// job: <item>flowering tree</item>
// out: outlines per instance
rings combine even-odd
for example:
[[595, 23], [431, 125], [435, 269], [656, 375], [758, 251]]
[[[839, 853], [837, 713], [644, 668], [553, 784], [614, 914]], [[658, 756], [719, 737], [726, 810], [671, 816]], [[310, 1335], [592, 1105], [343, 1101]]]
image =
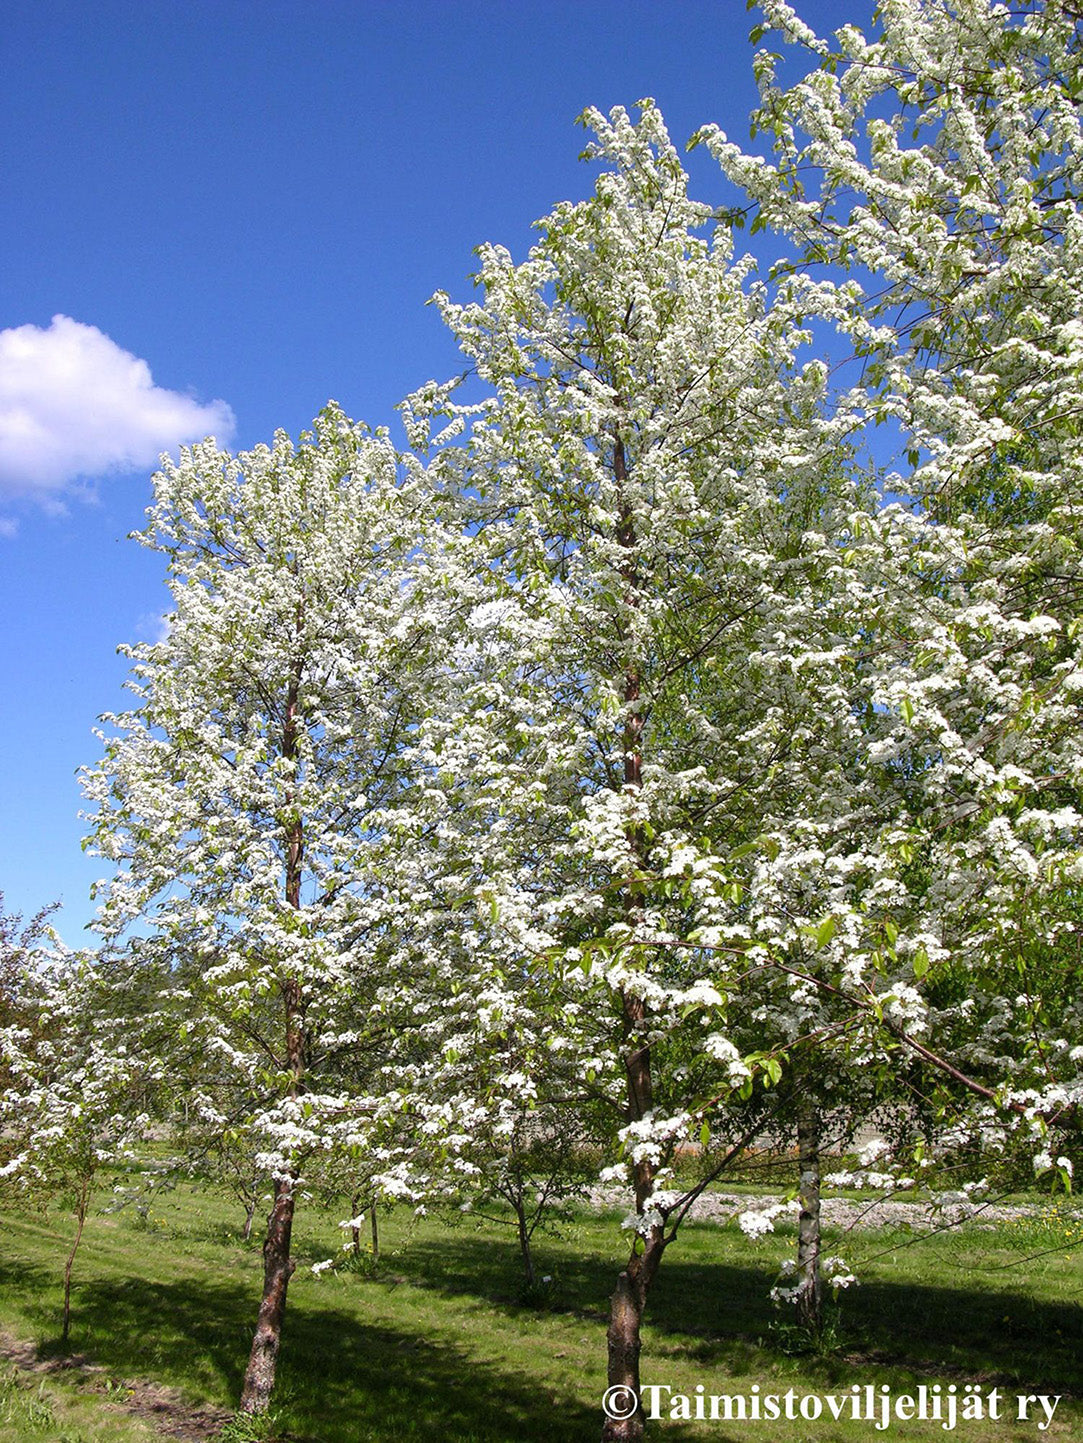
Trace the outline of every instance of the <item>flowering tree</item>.
[[550, 1073], [609, 1111], [634, 1199], [632, 1248], [613, 1295], [608, 1339], [611, 1398], [628, 1401], [628, 1416], [606, 1420], [605, 1439], [638, 1439], [639, 1328], [651, 1282], [694, 1193], [670, 1187], [673, 1149], [722, 1117], [725, 1100], [746, 1083], [777, 1080], [787, 1049], [802, 1042], [800, 993], [815, 999], [815, 986], [793, 973], [786, 1024], [745, 1057], [727, 1034], [727, 1013], [752, 1004], [760, 971], [774, 951], [832, 939], [824, 918], [869, 869], [860, 833], [879, 786], [853, 765], [855, 736], [896, 728], [898, 716], [873, 706], [870, 684], [854, 653], [886, 604], [882, 573], [895, 541], [844, 460], [849, 418], [824, 419], [825, 366], [796, 363], [804, 301], [783, 287], [772, 306], [749, 261], [732, 262], [728, 232], [687, 195], [686, 178], [654, 105], [643, 101], [639, 120], [587, 113], [605, 169], [590, 200], [560, 206], [540, 224], [541, 238], [523, 265], [492, 245], [481, 248], [478, 302], [437, 301], [485, 392], [473, 403], [433, 384], [411, 399], [406, 410], [414, 445], [427, 445], [434, 422], [448, 426], [432, 460], [481, 559], [470, 625], [486, 658], [467, 714], [429, 732], [433, 773], [455, 777], [459, 809], [442, 834], [457, 839], [484, 911], [471, 943], [494, 1028], [543, 1030]]
[[[97, 849], [119, 867], [101, 914], [114, 996], [135, 989], [146, 1034], [190, 1093], [200, 1127], [226, 1132], [273, 1178], [264, 1290], [241, 1407], [267, 1407], [290, 1274], [290, 1233], [301, 1169], [345, 1177], [365, 1148], [364, 1177], [394, 1194], [478, 1178], [477, 1147], [512, 1135], [523, 1108], [589, 1104], [609, 1119], [610, 1174], [631, 1185], [633, 1246], [613, 1292], [609, 1327], [610, 1441], [639, 1439], [639, 1332], [652, 1280], [697, 1190], [672, 1185], [675, 1148], [719, 1130], [743, 1141], [730, 1099], [787, 1080], [813, 1170], [817, 1099], [832, 1077], [816, 1050], [881, 1064], [905, 1048], [996, 1114], [1037, 1131], [1076, 1122], [1083, 1056], [1075, 997], [1051, 1011], [1048, 956], [1067, 959], [1079, 879], [1077, 399], [1080, 369], [1077, 37], [1069, 6], [888, 0], [874, 41], [845, 26], [830, 46], [772, 0], [767, 21], [813, 52], [814, 72], [787, 93], [762, 54], [759, 125], [777, 138], [776, 160], [749, 158], [713, 129], [702, 137], [794, 252], [769, 291], [712, 209], [696, 202], [655, 107], [587, 116], [604, 170], [590, 199], [554, 209], [526, 263], [483, 246], [475, 302], [437, 301], [471, 368], [468, 389], [429, 384], [405, 404], [411, 444], [429, 453], [425, 473], [329, 407], [309, 437], [231, 458], [209, 442], [162, 471], [145, 541], [168, 555], [175, 608], [165, 641], [133, 652], [137, 701], [87, 780]], [[809, 316], [834, 322], [864, 366], [859, 383], [835, 395], [823, 362], [801, 360]], [[901, 434], [908, 476], [862, 481], [853, 436], [869, 417]], [[392, 1113], [413, 1131], [403, 1148], [370, 1147], [373, 1125]], [[1005, 956], [1029, 977], [1019, 999], [1005, 997]], [[811, 1182], [806, 1292], [816, 1291]], [[916, 503], [883, 505], [885, 488]]]
[[[0, 1025], [7, 1027], [29, 1022], [21, 1001], [28, 974], [32, 971], [35, 955], [42, 943], [51, 940], [48, 920], [56, 905], [43, 907], [27, 922], [21, 914], [5, 911], [4, 896], [0, 892]], [[5, 1060], [0, 1057], [0, 1081], [7, 1085], [10, 1077]]]
[[103, 1026], [102, 984], [91, 957], [67, 952], [54, 939], [47, 950], [39, 945], [47, 937], [46, 910], [21, 929], [19, 919], [4, 915], [0, 921], [0, 1124], [5, 1156], [0, 1176], [16, 1192], [63, 1200], [75, 1219], [75, 1233], [65, 1261], [61, 1338], [66, 1344], [70, 1334], [72, 1273], [100, 1169], [131, 1156], [131, 1147], [143, 1137], [149, 1120], [147, 1105], [161, 1074], [155, 1059], [137, 1060], [119, 1031]]
[[264, 1287], [240, 1405], [244, 1412], [265, 1411], [271, 1395], [292, 1260], [290, 1241], [299, 1180], [308, 1163], [360, 1146], [387, 1096], [376, 1066], [405, 977], [395, 970], [409, 933], [387, 884], [383, 851], [388, 821], [408, 791], [402, 759], [412, 714], [411, 661], [421, 645], [405, 568], [416, 537], [417, 495], [388, 439], [351, 423], [332, 403], [297, 446], [281, 432], [270, 445], [233, 457], [207, 440], [158, 472], [144, 543], [167, 556], [174, 608], [163, 641], [131, 649], [136, 707], [112, 722], [103, 762], [85, 774], [94, 848], [117, 869], [106, 885], [99, 926], [113, 950], [112, 982], [141, 992], [140, 1042], [167, 1061], [173, 1083], [184, 1086], [193, 1130], [226, 1132], [274, 1189], [264, 1245]]
[[881, 7], [871, 39], [849, 24], [828, 41], [815, 36], [787, 4], [768, 0], [765, 25], [806, 49], [814, 69], [788, 90], [777, 83], [777, 58], [764, 50], [757, 59], [762, 101], [756, 122], [776, 144], [772, 161], [746, 156], [713, 127], [702, 138], [751, 199], [756, 224], [774, 225], [794, 242], [793, 269], [832, 266], [821, 281], [801, 280], [810, 305], [835, 322], [862, 363], [861, 378], [846, 400], [900, 434], [908, 474], [892, 484], [916, 497], [927, 532], [926, 560], [911, 576], [926, 613], [881, 668], [880, 703], [903, 712], [911, 734], [896, 763], [910, 775], [895, 845], [907, 851], [905, 891], [889, 921], [923, 933], [913, 979], [933, 1006], [893, 1035], [975, 1100], [970, 1124], [952, 1138], [1026, 1126], [1040, 1137], [1036, 1166], [1048, 1166], [1047, 1128], [1076, 1129], [1083, 1086], [1080, 1014], [1064, 991], [1059, 960], [1071, 950], [1080, 862], [1079, 665], [1080, 534], [1078, 513], [1081, 241], [1079, 206], [1083, 193], [1079, 18], [1072, 5], [961, 0], [895, 0]]

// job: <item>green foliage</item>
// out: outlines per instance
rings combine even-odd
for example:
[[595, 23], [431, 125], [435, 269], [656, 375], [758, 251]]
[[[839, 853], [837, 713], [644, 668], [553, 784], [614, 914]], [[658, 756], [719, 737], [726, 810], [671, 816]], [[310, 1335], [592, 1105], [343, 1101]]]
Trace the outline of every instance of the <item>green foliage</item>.
[[782, 1354], [798, 1357], [808, 1355], [829, 1358], [851, 1344], [853, 1339], [845, 1327], [838, 1301], [829, 1295], [822, 1303], [822, 1316], [818, 1326], [796, 1322], [787, 1316], [773, 1319], [769, 1326], [769, 1335], [772, 1342]]

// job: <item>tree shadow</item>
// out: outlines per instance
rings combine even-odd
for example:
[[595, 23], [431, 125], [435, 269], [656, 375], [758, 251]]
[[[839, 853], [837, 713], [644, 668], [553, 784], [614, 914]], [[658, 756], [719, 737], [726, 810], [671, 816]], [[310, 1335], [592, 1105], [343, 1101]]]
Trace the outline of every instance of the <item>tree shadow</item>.
[[[417, 1321], [365, 1323], [366, 1290], [397, 1285], [462, 1304], [479, 1300], [510, 1317], [530, 1316], [518, 1300], [522, 1276], [515, 1242], [460, 1232], [444, 1239], [415, 1239], [381, 1264], [373, 1279], [351, 1279], [349, 1306], [336, 1306], [333, 1294], [293, 1293], [288, 1309], [276, 1401], [291, 1436], [320, 1443], [508, 1443], [508, 1439], [571, 1443], [594, 1435], [598, 1420], [593, 1402], [582, 1403], [582, 1383], [561, 1387], [511, 1363], [479, 1360], [468, 1347], [426, 1335], [426, 1305], [418, 1298]], [[1083, 1309], [1077, 1303], [1042, 1300], [979, 1275], [974, 1284], [868, 1279], [843, 1297], [838, 1343], [802, 1357], [799, 1370], [815, 1384], [975, 1381], [1022, 1391], [1083, 1395]], [[255, 1317], [259, 1284], [254, 1271], [233, 1279], [202, 1272], [174, 1280], [92, 1278], [77, 1285], [74, 1347], [118, 1375], [142, 1375], [230, 1406], [237, 1401]], [[643, 1378], [656, 1381], [666, 1357], [695, 1365], [705, 1379], [760, 1379], [794, 1349], [777, 1324], [787, 1319], [768, 1300], [776, 1259], [737, 1264], [717, 1260], [725, 1240], [707, 1232], [667, 1256], [649, 1300]], [[599, 1378], [605, 1353], [605, 1319], [620, 1262], [571, 1243], [541, 1252], [539, 1270], [554, 1269], [548, 1312], [586, 1323], [596, 1341]], [[0, 1287], [37, 1300], [26, 1310], [45, 1335], [57, 1331], [54, 1278], [44, 1268], [15, 1260], [0, 1264]]]
[[[978, 1271], [973, 1283], [886, 1281], [871, 1276], [827, 1308], [836, 1329], [832, 1347], [806, 1348], [805, 1368], [829, 1382], [852, 1381], [855, 1364], [940, 1377], [983, 1378], [1025, 1389], [1083, 1395], [1083, 1305], [1035, 1298], [1016, 1288], [995, 1284]], [[769, 1292], [776, 1275], [776, 1259], [759, 1266], [717, 1261], [721, 1239], [701, 1236], [684, 1256], [678, 1243], [665, 1257], [648, 1300], [645, 1333], [671, 1344], [683, 1339], [682, 1355], [735, 1376], [763, 1363], [763, 1355], [795, 1352], [790, 1312], [771, 1303]], [[396, 1263], [415, 1285], [455, 1297], [484, 1297], [492, 1306], [518, 1313], [519, 1257], [513, 1244], [460, 1234], [450, 1248], [428, 1241], [415, 1242]], [[561, 1253], [542, 1260], [555, 1271], [550, 1309], [604, 1325], [621, 1261]]]
[[[275, 1406], [288, 1437], [320, 1443], [395, 1443], [437, 1439], [444, 1443], [508, 1443], [509, 1439], [545, 1438], [550, 1443], [577, 1443], [597, 1426], [597, 1412], [571, 1395], [542, 1384], [528, 1372], [480, 1361], [464, 1347], [425, 1338], [409, 1328], [368, 1325], [348, 1310], [290, 1300], [284, 1331]], [[234, 1404], [239, 1394], [258, 1301], [250, 1283], [191, 1278], [166, 1284], [145, 1279], [93, 1281], [80, 1287], [76, 1344], [81, 1352], [119, 1376], [139, 1374], [190, 1392], [209, 1392], [217, 1401]], [[27, 1288], [38, 1269], [12, 1264], [0, 1272], [14, 1287]], [[46, 1329], [54, 1325], [51, 1308], [39, 1316]]]

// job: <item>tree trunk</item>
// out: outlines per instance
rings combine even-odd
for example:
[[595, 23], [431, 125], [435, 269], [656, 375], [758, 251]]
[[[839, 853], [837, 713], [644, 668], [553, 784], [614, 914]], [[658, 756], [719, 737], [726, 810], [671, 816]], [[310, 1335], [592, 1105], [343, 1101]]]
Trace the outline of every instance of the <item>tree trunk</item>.
[[360, 1257], [360, 1228], [357, 1224], [358, 1211], [361, 1201], [361, 1193], [355, 1193], [351, 1200], [351, 1217], [355, 1220], [351, 1228], [351, 1239], [354, 1258]]
[[822, 1325], [822, 1284], [820, 1271], [821, 1238], [820, 1215], [820, 1119], [819, 1108], [814, 1098], [800, 1097], [797, 1110], [798, 1149], [800, 1166], [797, 1271], [796, 1311], [799, 1324], [818, 1334]]
[[[289, 1255], [295, 1204], [296, 1172], [275, 1179], [273, 1200], [264, 1243], [264, 1286], [240, 1401], [240, 1411], [255, 1414], [267, 1411], [273, 1391], [289, 1280], [297, 1266]], [[295, 1098], [301, 1094], [306, 1069], [303, 992], [297, 979], [289, 978], [282, 985], [286, 1066], [291, 1077], [288, 1096]], [[301, 817], [288, 813], [295, 799], [291, 791], [285, 796], [285, 902], [293, 910], [300, 910], [305, 836]], [[287, 692], [282, 739], [282, 756], [292, 762], [297, 760], [300, 724], [298, 718], [302, 663], [295, 661]], [[300, 636], [303, 609], [298, 604], [296, 626]]]
[[524, 1266], [526, 1285], [530, 1290], [536, 1286], [536, 1276], [532, 1256], [530, 1235], [521, 1193], [517, 1197], [514, 1205], [516, 1213], [518, 1238]]
[[[640, 1402], [640, 1375], [641, 1327], [649, 1288], [654, 1279], [666, 1245], [663, 1225], [657, 1225], [635, 1242], [629, 1262], [620, 1275], [611, 1300], [610, 1320], [607, 1332], [608, 1356], [606, 1417], [601, 1436], [603, 1443], [637, 1443], [644, 1437], [645, 1419]], [[649, 1049], [634, 1044], [647, 1010], [642, 998], [622, 993], [625, 1042], [633, 1048], [626, 1056], [627, 1114], [629, 1122], [640, 1120], [650, 1112], [654, 1103]], [[646, 1160], [633, 1164], [636, 1211], [642, 1213], [653, 1191], [655, 1166]]]
[[[640, 1372], [641, 1328], [647, 1296], [667, 1243], [661, 1223], [636, 1239], [628, 1264], [621, 1273], [611, 1299], [610, 1321], [607, 1332], [608, 1352], [606, 1404], [601, 1443], [638, 1443], [644, 1436], [645, 1419], [640, 1400]], [[653, 1110], [653, 1084], [650, 1049], [641, 1043], [648, 1010], [643, 997], [622, 988], [621, 999], [626, 1081], [625, 1114], [628, 1123], [640, 1121]], [[642, 700], [642, 675], [632, 650], [624, 669], [623, 781], [625, 794], [634, 796], [643, 786], [643, 737], [645, 721]], [[620, 573], [625, 587], [624, 602], [633, 613], [640, 605], [640, 583], [636, 566], [637, 539], [632, 509], [626, 494], [628, 474], [624, 443], [618, 434], [614, 441], [613, 465], [619, 496], [617, 539], [625, 554]], [[623, 916], [633, 937], [642, 918], [645, 902], [643, 877], [647, 844], [642, 825], [633, 821], [627, 828], [630, 868], [623, 889]], [[636, 1212], [642, 1215], [653, 1192], [656, 1167], [650, 1160], [633, 1164]], [[634, 643], [631, 626], [626, 639]]]
[[264, 1286], [249, 1360], [245, 1375], [240, 1404], [241, 1412], [258, 1413], [266, 1411], [273, 1391], [289, 1280], [296, 1266], [289, 1254], [294, 1208], [294, 1180], [275, 1179], [274, 1198], [263, 1249], [264, 1259]]
[[640, 1401], [640, 1373], [641, 1329], [648, 1292], [656, 1274], [666, 1245], [663, 1228], [659, 1226], [651, 1230], [644, 1241], [642, 1253], [634, 1249], [627, 1267], [622, 1271], [611, 1299], [610, 1321], [607, 1332], [608, 1358], [606, 1402], [606, 1417], [601, 1436], [602, 1443], [640, 1443], [644, 1436], [645, 1418]]
[[374, 1193], [371, 1201], [370, 1210], [370, 1222], [372, 1253], [373, 1264], [377, 1263], [379, 1256], [379, 1239], [376, 1197]]
[[74, 1240], [66, 1261], [64, 1275], [63, 1312], [61, 1342], [66, 1345], [69, 1339], [71, 1310], [70, 1305], [71, 1279], [74, 1261], [79, 1247], [84, 1227], [90, 1190], [90, 1177], [86, 1176], [82, 1179], [76, 1206], [77, 1229]]
[[243, 1239], [246, 1243], [250, 1241], [253, 1224], [258, 1205], [258, 1195], [254, 1195], [246, 1207], [246, 1214], [243, 1232]]

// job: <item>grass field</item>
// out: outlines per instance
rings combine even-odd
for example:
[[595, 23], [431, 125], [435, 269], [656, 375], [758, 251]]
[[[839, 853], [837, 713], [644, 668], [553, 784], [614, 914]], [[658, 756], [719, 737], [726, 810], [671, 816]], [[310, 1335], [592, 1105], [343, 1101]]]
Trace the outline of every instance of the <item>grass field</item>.
[[[689, 1225], [667, 1255], [649, 1307], [642, 1380], [695, 1398], [697, 1383], [709, 1394], [847, 1394], [853, 1385], [913, 1394], [920, 1385], [1001, 1390], [1001, 1419], [963, 1422], [950, 1434], [935, 1421], [893, 1421], [885, 1433], [866, 1420], [670, 1421], [666, 1402], [651, 1435], [715, 1443], [854, 1443], [858, 1439], [1066, 1440], [1083, 1436], [1083, 1250], [1076, 1216], [1050, 1206], [1034, 1218], [917, 1241], [906, 1231], [861, 1232], [828, 1243], [856, 1265], [862, 1284], [846, 1292], [821, 1349], [804, 1348], [767, 1296], [779, 1262], [793, 1246], [786, 1233], [751, 1242], [734, 1226]], [[314, 1204], [300, 1208], [277, 1401], [277, 1435], [307, 1443], [521, 1443], [578, 1443], [598, 1437], [604, 1380], [606, 1305], [626, 1243], [616, 1219], [583, 1214], [539, 1247], [539, 1271], [551, 1280], [533, 1306], [524, 1305], [518, 1257], [510, 1230], [468, 1218], [416, 1218], [405, 1209], [382, 1215], [380, 1263], [374, 1268], [313, 1276], [310, 1265], [341, 1250], [340, 1211], [321, 1212]], [[0, 1443], [141, 1443], [153, 1437], [209, 1437], [236, 1401], [259, 1295], [259, 1243], [243, 1244], [237, 1206], [218, 1192], [185, 1187], [159, 1198], [144, 1221], [131, 1211], [91, 1216], [77, 1263], [71, 1344], [76, 1366], [57, 1367], [61, 1268], [71, 1229], [64, 1215], [5, 1210], [0, 1266], [0, 1324], [15, 1362], [0, 1366]], [[1016, 1420], [1016, 1394], [1064, 1395], [1047, 1430], [1040, 1404], [1028, 1422]]]

